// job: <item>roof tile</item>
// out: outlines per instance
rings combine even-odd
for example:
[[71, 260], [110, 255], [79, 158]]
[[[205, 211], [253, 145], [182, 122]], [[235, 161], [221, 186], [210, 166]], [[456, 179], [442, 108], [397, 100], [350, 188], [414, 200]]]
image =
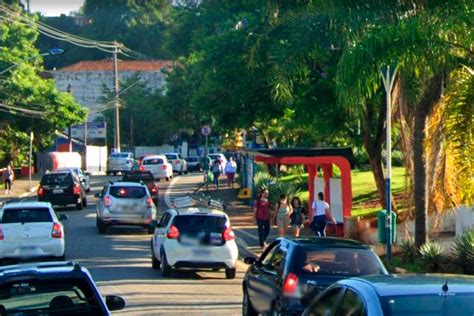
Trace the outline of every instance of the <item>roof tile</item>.
[[[121, 71], [160, 71], [163, 67], [169, 68], [173, 66], [173, 61], [169, 60], [136, 60], [130, 61], [118, 60], [118, 69]], [[57, 71], [113, 71], [113, 63], [111, 59], [106, 59], [104, 60], [86, 61], [82, 61], [62, 68]]]

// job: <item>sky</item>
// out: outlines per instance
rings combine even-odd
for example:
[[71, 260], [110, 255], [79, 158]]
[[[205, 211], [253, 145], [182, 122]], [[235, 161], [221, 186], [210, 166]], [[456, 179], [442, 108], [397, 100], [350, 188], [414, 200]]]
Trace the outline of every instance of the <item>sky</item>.
[[[31, 12], [40, 12], [44, 15], [49, 16], [58, 16], [62, 14], [68, 15], [71, 11], [78, 10], [83, 4], [85, 0], [30, 0]], [[25, 4], [26, 6], [26, 0], [21, 0]]]

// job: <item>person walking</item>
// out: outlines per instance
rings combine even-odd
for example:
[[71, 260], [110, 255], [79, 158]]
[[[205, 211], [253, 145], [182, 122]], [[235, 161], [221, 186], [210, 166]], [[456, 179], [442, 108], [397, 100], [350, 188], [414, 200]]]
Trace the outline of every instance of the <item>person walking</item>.
[[213, 163], [211, 169], [211, 171], [213, 175], [213, 179], [215, 188], [218, 189], [219, 185], [219, 179], [220, 175], [222, 172], [222, 167], [220, 162], [217, 158]]
[[272, 206], [268, 199], [269, 194], [268, 190], [264, 189], [258, 196], [254, 204], [254, 210], [253, 215], [256, 222], [258, 228], [259, 246], [263, 249], [265, 245], [265, 242], [270, 232], [271, 225], [270, 224], [270, 219], [272, 218], [271, 213]]
[[278, 229], [279, 236], [281, 237], [285, 236], [288, 227], [290, 223], [291, 206], [289, 205], [288, 200], [286, 194], [281, 194], [280, 197], [276, 210], [275, 214], [273, 218], [276, 222]]
[[237, 168], [236, 162], [235, 162], [233, 157], [230, 157], [225, 166], [225, 168], [224, 170], [227, 177], [227, 183], [228, 187], [234, 187], [234, 183], [235, 175]]
[[3, 180], [5, 188], [5, 194], [12, 194], [12, 186], [14, 178], [14, 172], [9, 164], [7, 166], [3, 173]]
[[328, 220], [332, 221], [335, 225], [337, 222], [333, 216], [332, 216], [329, 204], [324, 200], [324, 193], [319, 191], [318, 196], [318, 200], [314, 200], [312, 205], [313, 213], [313, 219], [311, 225], [311, 227], [316, 235], [321, 236], [326, 236], [326, 227]]
[[290, 216], [291, 226], [293, 229], [293, 234], [295, 237], [299, 237], [300, 232], [301, 228], [303, 228], [305, 218], [304, 213], [304, 211], [300, 198], [295, 196], [291, 201], [292, 212], [291, 212]]

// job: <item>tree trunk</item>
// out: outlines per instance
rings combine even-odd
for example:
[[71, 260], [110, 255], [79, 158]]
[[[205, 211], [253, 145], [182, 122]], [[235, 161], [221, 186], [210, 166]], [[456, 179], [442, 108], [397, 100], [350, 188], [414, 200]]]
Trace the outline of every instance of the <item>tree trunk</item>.
[[382, 159], [381, 150], [375, 151], [371, 154], [369, 154], [369, 160], [372, 170], [376, 186], [378, 196], [380, 204], [381, 204], [382, 208], [386, 209], [386, 194], [385, 177], [383, 167]]

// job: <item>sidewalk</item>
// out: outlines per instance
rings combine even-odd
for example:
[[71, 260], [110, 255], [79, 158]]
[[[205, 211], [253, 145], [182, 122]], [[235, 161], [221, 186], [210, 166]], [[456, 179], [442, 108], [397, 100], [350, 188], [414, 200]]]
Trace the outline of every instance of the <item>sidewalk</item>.
[[29, 178], [19, 178], [15, 180], [12, 187], [13, 191], [11, 195], [6, 195], [3, 183], [0, 187], [1, 188], [0, 193], [0, 203], [13, 199], [24, 198], [35, 194], [38, 184], [41, 179], [41, 175], [33, 175], [31, 183], [31, 192], [29, 189]]

